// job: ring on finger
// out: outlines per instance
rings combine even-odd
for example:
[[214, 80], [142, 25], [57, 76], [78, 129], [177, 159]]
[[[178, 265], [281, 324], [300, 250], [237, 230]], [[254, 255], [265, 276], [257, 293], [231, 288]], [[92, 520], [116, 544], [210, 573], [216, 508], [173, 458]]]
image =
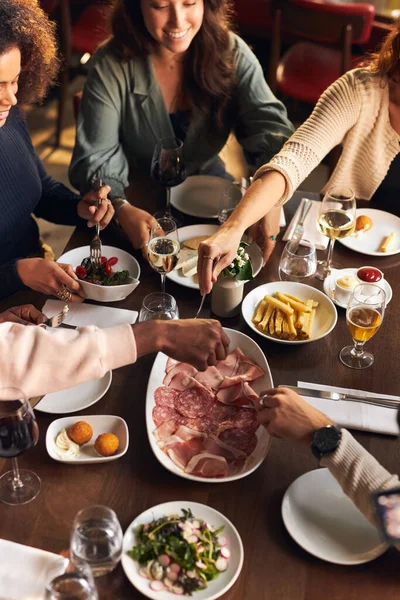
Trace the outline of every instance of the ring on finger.
[[260, 405], [265, 408], [269, 408], [268, 403], [267, 405], [268, 396], [266, 395], [264, 395], [260, 397], [259, 400]]
[[212, 256], [208, 255], [204, 255], [203, 258], [209, 260], [214, 260]]
[[269, 239], [274, 243], [276, 243], [276, 237], [275, 235], [271, 235], [270, 237], [269, 235]]
[[70, 290], [69, 290], [64, 286], [61, 290], [57, 290], [56, 293], [57, 297], [66, 302], [70, 302], [72, 298], [72, 294]]

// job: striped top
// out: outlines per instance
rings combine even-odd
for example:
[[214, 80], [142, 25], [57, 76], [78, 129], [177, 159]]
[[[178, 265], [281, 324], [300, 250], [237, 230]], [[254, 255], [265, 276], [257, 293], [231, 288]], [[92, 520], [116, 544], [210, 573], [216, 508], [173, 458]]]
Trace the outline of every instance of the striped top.
[[311, 115], [284, 145], [280, 152], [274, 156], [270, 162], [260, 168], [255, 175], [256, 179], [269, 170], [279, 171], [285, 178], [287, 183], [285, 192], [277, 204], [282, 204], [287, 201], [302, 182], [330, 151], [338, 144], [343, 143], [343, 151], [336, 167], [323, 192], [330, 186], [337, 185], [353, 188], [357, 199], [370, 200], [384, 179], [393, 160], [400, 151], [400, 135], [392, 128], [389, 118], [389, 92], [388, 85], [383, 85], [379, 76], [373, 74], [367, 69], [358, 68], [348, 72], [331, 85], [321, 96]]

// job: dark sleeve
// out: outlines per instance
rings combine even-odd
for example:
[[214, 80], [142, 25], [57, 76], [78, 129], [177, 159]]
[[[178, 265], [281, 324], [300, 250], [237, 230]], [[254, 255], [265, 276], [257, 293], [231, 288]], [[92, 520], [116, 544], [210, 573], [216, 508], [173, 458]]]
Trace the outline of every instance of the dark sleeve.
[[18, 259], [15, 259], [11, 261], [0, 265], [0, 299], [10, 296], [16, 292], [23, 289], [27, 289], [25, 285], [22, 282], [17, 272], [16, 263]]
[[39, 157], [36, 155], [37, 166], [42, 185], [42, 195], [40, 200], [34, 211], [35, 216], [40, 217], [53, 223], [65, 225], [77, 225], [83, 222], [79, 217], [77, 213], [77, 205], [80, 198], [63, 184], [56, 181], [47, 174]]

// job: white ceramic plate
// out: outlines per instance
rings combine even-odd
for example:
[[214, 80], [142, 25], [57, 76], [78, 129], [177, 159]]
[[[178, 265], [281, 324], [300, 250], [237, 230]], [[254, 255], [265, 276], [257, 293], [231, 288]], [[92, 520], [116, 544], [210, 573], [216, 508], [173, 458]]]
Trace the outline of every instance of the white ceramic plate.
[[[322, 292], [308, 285], [296, 282], [282, 282], [278, 281], [265, 284], [253, 289], [244, 299], [242, 303], [242, 314], [249, 327], [261, 336], [279, 343], [290, 344], [299, 344], [312, 342], [321, 339], [331, 332], [335, 326], [337, 321], [337, 311], [332, 301]], [[312, 334], [310, 340], [283, 340], [258, 330], [252, 321], [255, 310], [261, 299], [266, 295], [273, 295], [277, 292], [287, 293], [295, 296], [302, 300], [313, 299], [319, 303], [316, 313], [312, 329]]]
[[171, 188], [171, 203], [173, 207], [185, 214], [196, 217], [203, 218], [218, 218], [218, 208], [219, 200], [225, 188], [231, 184], [231, 182], [220, 177], [204, 175], [189, 176], [183, 183], [178, 186]]
[[227, 592], [236, 581], [242, 568], [244, 556], [243, 545], [239, 533], [232, 523], [224, 515], [212, 508], [200, 503], [185, 501], [173, 501], [150, 508], [137, 517], [129, 526], [126, 531], [123, 540], [122, 566], [128, 579], [143, 595], [155, 600], [176, 600], [177, 595], [167, 591], [156, 592], [150, 589], [149, 580], [142, 577], [138, 574], [138, 563], [126, 554], [136, 544], [135, 531], [139, 525], [149, 523], [154, 520], [168, 515], [181, 514], [181, 509], [190, 509], [195, 517], [204, 520], [216, 528], [224, 526], [223, 535], [227, 536], [229, 541], [228, 546], [231, 552], [231, 556], [227, 570], [223, 572], [214, 580], [210, 582], [205, 590], [198, 591], [193, 594], [193, 600], [215, 600]]
[[361, 513], [344, 493], [339, 485], [327, 469], [318, 469], [302, 475], [291, 484], [285, 493], [282, 504], [282, 517], [287, 530], [292, 537], [304, 550], [321, 559], [333, 563], [343, 565], [352, 565], [361, 564], [375, 559], [387, 550], [387, 545], [382, 543], [378, 531]]
[[[126, 423], [120, 416], [106, 415], [86, 415], [82, 418], [74, 417], [66, 417], [53, 421], [47, 429], [46, 438], [46, 448], [50, 457], [57, 461], [70, 464], [83, 464], [108, 462], [119, 458], [125, 454], [129, 445], [129, 431]], [[64, 428], [68, 430], [69, 427], [80, 420], [87, 422], [93, 428], [93, 435], [91, 441], [80, 447], [80, 453], [77, 458], [64, 460], [60, 458], [56, 452], [55, 441], [56, 437]], [[114, 433], [118, 438], [120, 443], [117, 451], [114, 455], [107, 457], [101, 456], [94, 450], [94, 443], [97, 437], [103, 433]]]
[[[179, 240], [181, 243], [193, 237], [206, 236], [211, 236], [219, 229], [219, 225], [214, 225], [202, 224], [183, 227], [178, 230]], [[254, 278], [259, 273], [263, 265], [263, 260], [261, 251], [259, 247], [256, 243], [252, 243], [247, 249], [252, 265]], [[193, 277], [185, 277], [183, 274], [181, 269], [175, 270], [167, 274], [167, 278], [185, 287], [199, 290], [199, 285], [195, 281]], [[243, 240], [246, 241], [247, 236], [243, 236]]]
[[54, 414], [67, 414], [76, 412], [84, 409], [94, 404], [102, 398], [108, 390], [111, 384], [112, 378], [112, 372], [108, 371], [101, 379], [88, 381], [67, 389], [45, 395], [34, 409], [40, 412], [44, 412]]
[[[330, 275], [324, 280], [323, 287], [325, 294], [338, 306], [342, 308], [347, 308], [347, 304], [340, 302], [336, 299], [334, 294], [335, 284], [336, 279], [340, 276], [355, 276], [359, 268], [348, 268], [346, 269], [332, 269]], [[383, 278], [381, 287], [385, 291], [386, 297], [386, 307], [392, 299], [392, 289], [390, 285], [385, 278], [384, 280]]]
[[[252, 455], [249, 456], [242, 471], [233, 475], [222, 478], [206, 478], [186, 473], [175, 464], [158, 446], [152, 432], [156, 429], [152, 416], [152, 411], [155, 405], [154, 392], [162, 384], [165, 374], [165, 368], [168, 357], [162, 353], [158, 353], [153, 365], [148, 384], [146, 396], [146, 423], [149, 442], [154, 454], [160, 463], [168, 470], [174, 474], [184, 478], [205, 483], [222, 483], [236, 480], [247, 476], [259, 467], [267, 455], [270, 443], [270, 437], [264, 427], [259, 427], [256, 434], [258, 439], [258, 443]], [[257, 393], [273, 387], [272, 377], [268, 363], [260, 347], [247, 335], [235, 330], [223, 328], [230, 341], [229, 353], [238, 347], [265, 371], [265, 375], [253, 382], [251, 386]]]
[[[125, 299], [139, 285], [139, 281], [133, 281], [127, 284], [112, 286], [103, 286], [83, 281], [80, 282], [87, 298], [100, 302], [113, 302]], [[128, 270], [132, 278], [139, 280], [140, 274], [140, 266], [136, 259], [130, 254], [118, 248], [110, 246], [102, 245], [102, 255], [108, 258], [114, 257], [118, 257], [118, 262], [113, 268], [113, 270]], [[90, 246], [85, 246], [73, 249], [65, 253], [59, 258], [57, 262], [71, 264], [75, 270], [77, 266], [81, 264], [82, 260], [90, 255]]]
[[[350, 236], [337, 240], [348, 248], [355, 251], [366, 255], [383, 257], [394, 255], [400, 252], [400, 218], [390, 213], [375, 209], [356, 209], [357, 216], [364, 215], [368, 216], [372, 219], [373, 225], [371, 229], [358, 237]], [[392, 244], [391, 250], [387, 252], [380, 252], [378, 250], [384, 238], [388, 236], [391, 232], [396, 232], [396, 237]]]

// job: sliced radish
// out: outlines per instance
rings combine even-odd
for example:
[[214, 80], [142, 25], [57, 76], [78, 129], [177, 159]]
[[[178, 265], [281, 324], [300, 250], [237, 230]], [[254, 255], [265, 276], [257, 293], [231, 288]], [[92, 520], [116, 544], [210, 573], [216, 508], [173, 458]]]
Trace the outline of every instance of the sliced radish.
[[175, 582], [178, 578], [178, 573], [175, 572], [170, 570], [171, 569], [167, 569], [167, 577], [170, 582]]
[[150, 588], [154, 591], [163, 591], [165, 588], [165, 586], [163, 582], [162, 581], [153, 580], [150, 584]]
[[173, 582], [167, 578], [163, 578], [165, 579], [163, 581], [166, 588], [171, 589], [173, 586]]
[[229, 540], [228, 541], [228, 537], [224, 535], [225, 536], [220, 536], [218, 540], [221, 547], [223, 547], [227, 545]]
[[201, 525], [200, 521], [196, 520], [195, 519], [192, 523], [192, 524], [195, 530], [196, 529], [200, 529]]
[[172, 592], [177, 595], [183, 595], [184, 593], [184, 591], [182, 587], [177, 585], [174, 585], [171, 589]]
[[157, 559], [161, 566], [166, 567], [170, 564], [171, 561], [169, 556], [167, 554], [163, 554], [159, 556], [158, 557]]
[[142, 566], [138, 569], [138, 574], [142, 577], [149, 579], [147, 572], [147, 571], [146, 567]]
[[200, 545], [199, 547], [198, 545], [197, 552], [200, 553], [204, 552], [204, 546]]
[[190, 537], [189, 535], [188, 541], [189, 543], [194, 544], [198, 541], [198, 537], [195, 535], [191, 535]]
[[220, 553], [220, 554], [223, 558], [228, 559], [231, 557], [231, 553], [228, 547], [226, 546], [225, 546], [221, 548]]
[[186, 526], [184, 522], [179, 522], [178, 525], [179, 528], [184, 529], [185, 529]]
[[226, 559], [221, 556], [216, 560], [216, 561], [215, 565], [217, 570], [221, 572], [226, 570], [228, 566], [228, 562], [227, 559]]
[[193, 570], [191, 570], [186, 572], [187, 577], [192, 578], [196, 578], [197, 576], [197, 572]]
[[169, 570], [176, 573], [179, 573], [181, 569], [180, 565], [177, 563], [171, 563], [169, 567]]
[[196, 561], [195, 565], [200, 569], [206, 569], [207, 567], [207, 565], [201, 561], [199, 560], [200, 561]]

